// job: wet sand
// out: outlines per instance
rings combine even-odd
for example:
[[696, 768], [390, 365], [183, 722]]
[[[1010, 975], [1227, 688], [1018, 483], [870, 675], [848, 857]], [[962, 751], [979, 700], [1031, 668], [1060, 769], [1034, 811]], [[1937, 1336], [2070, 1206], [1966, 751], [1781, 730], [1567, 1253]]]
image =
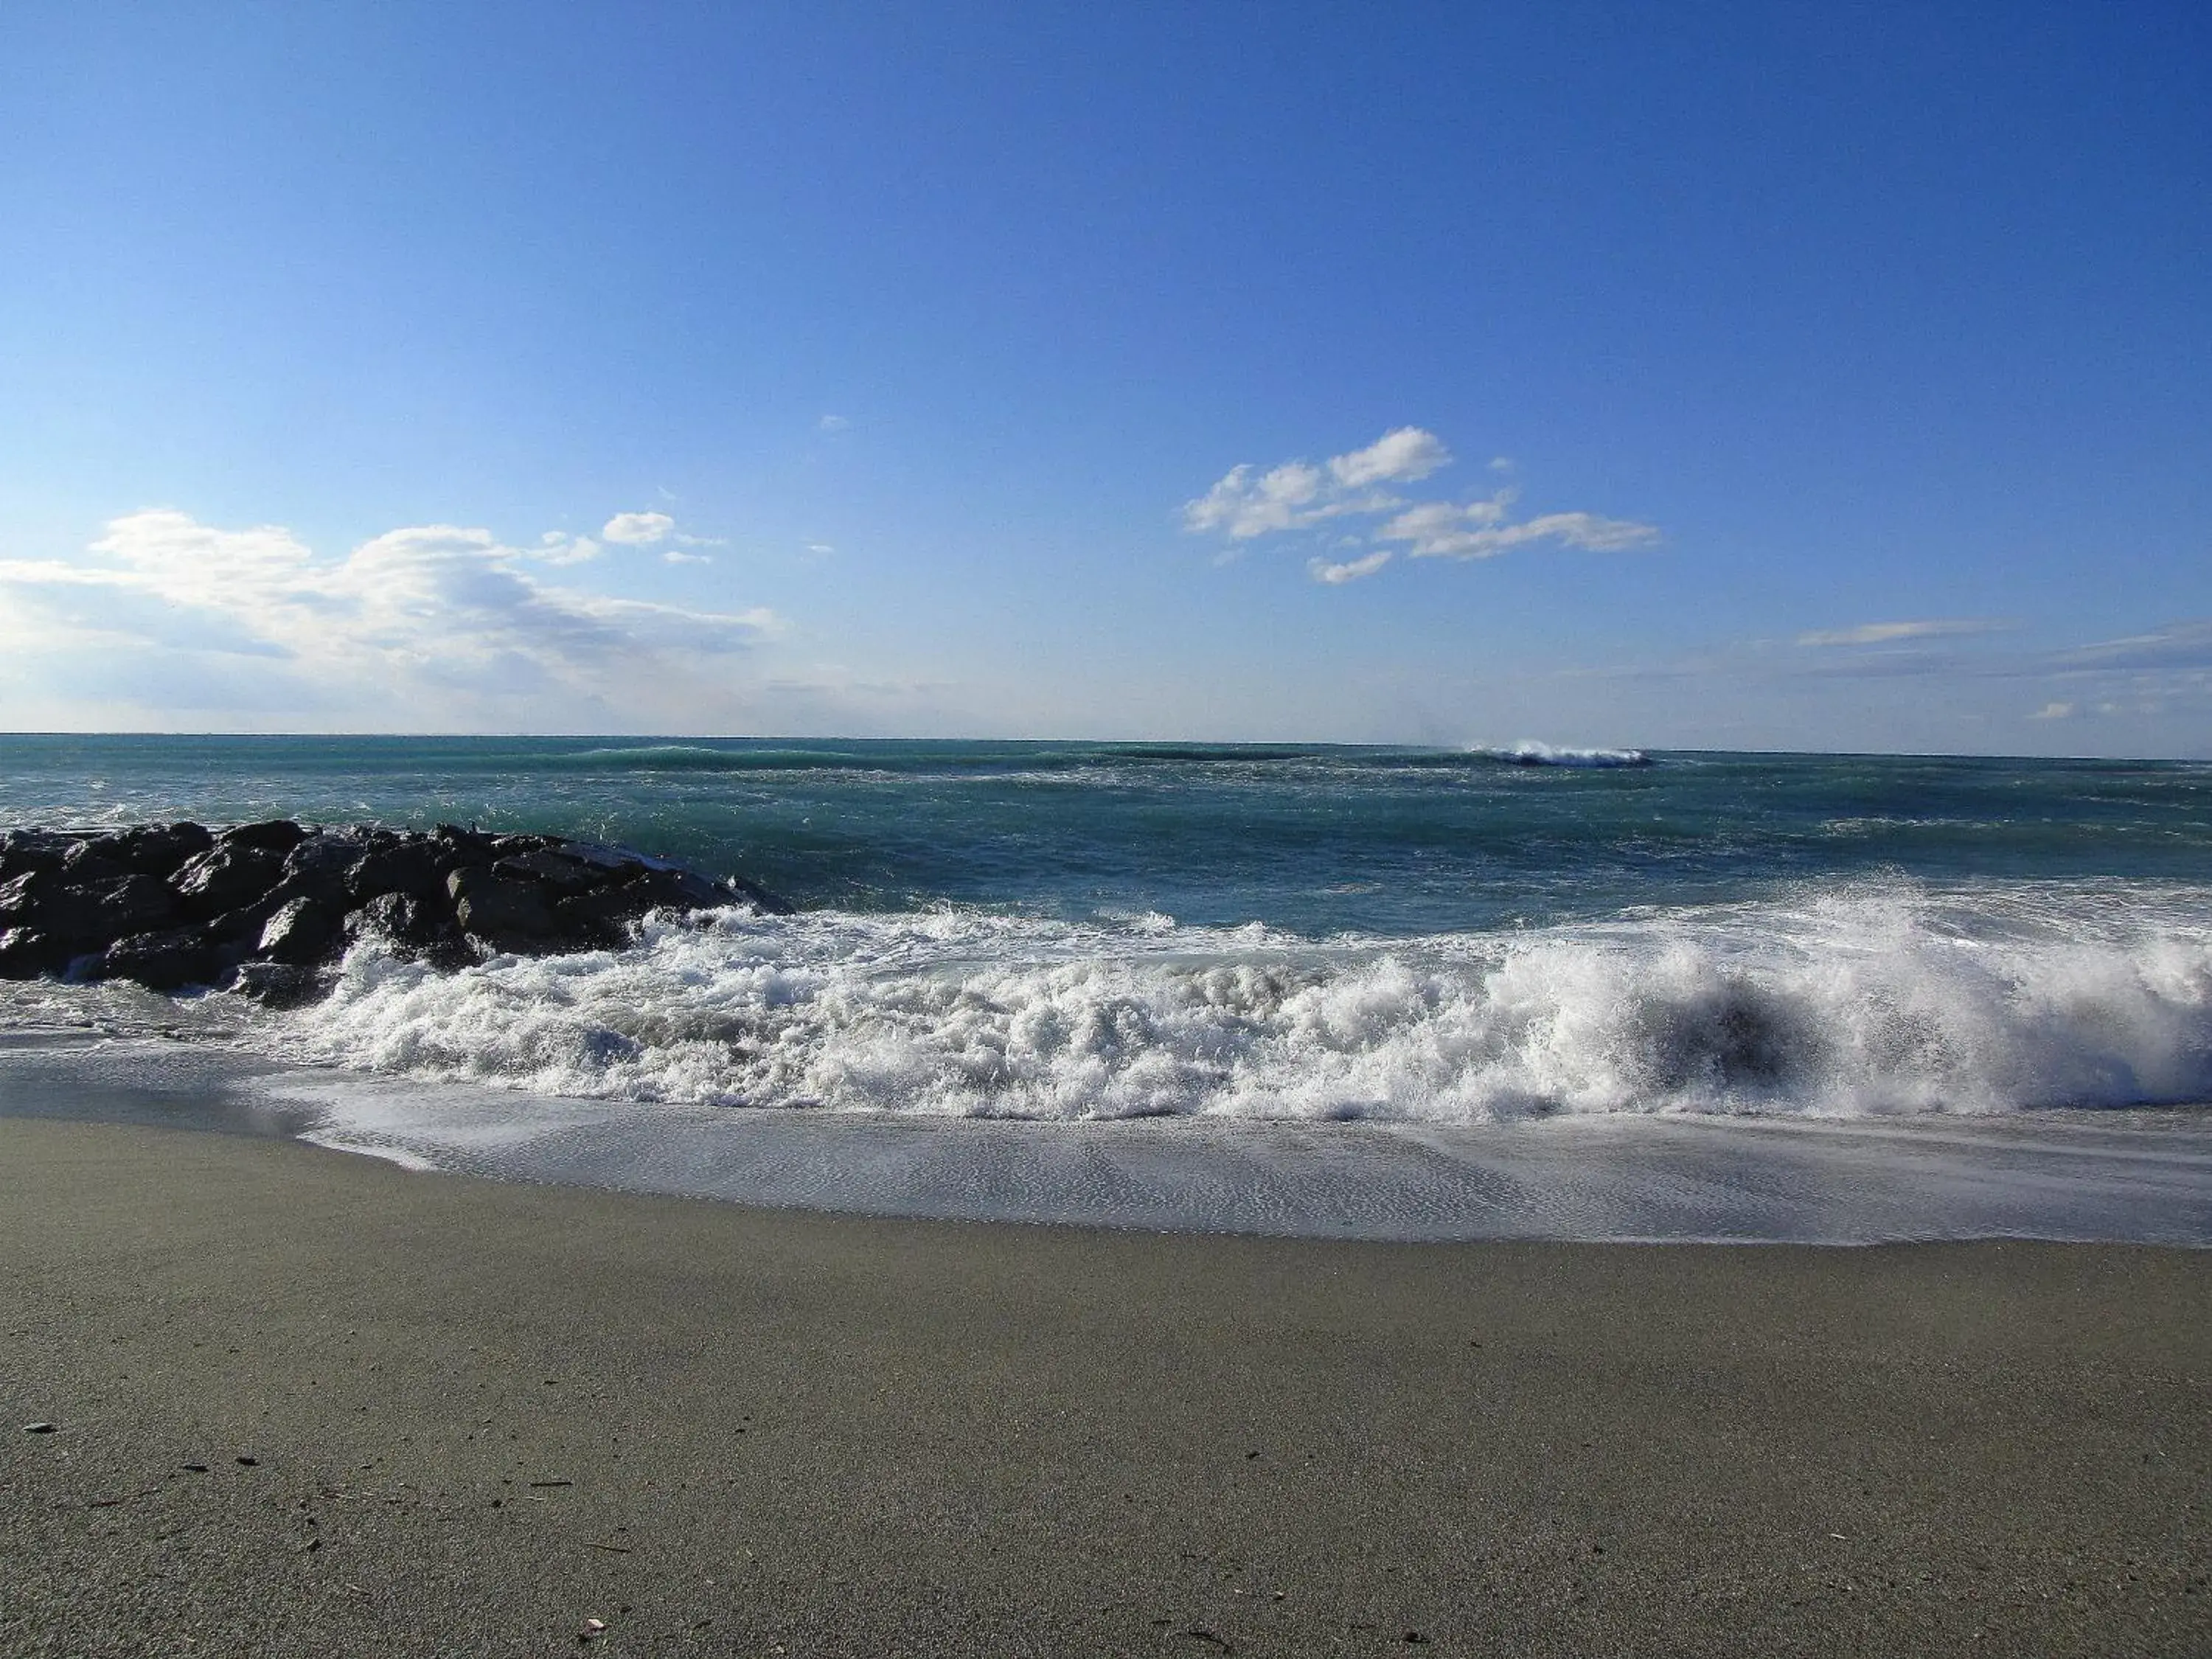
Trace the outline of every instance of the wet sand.
[[0, 1650], [10, 1654], [843, 1653], [2205, 1654], [2212, 1635], [2212, 1252], [2006, 1243], [1865, 1249], [1358, 1244], [854, 1218], [427, 1176], [280, 1141], [53, 1121], [0, 1120]]

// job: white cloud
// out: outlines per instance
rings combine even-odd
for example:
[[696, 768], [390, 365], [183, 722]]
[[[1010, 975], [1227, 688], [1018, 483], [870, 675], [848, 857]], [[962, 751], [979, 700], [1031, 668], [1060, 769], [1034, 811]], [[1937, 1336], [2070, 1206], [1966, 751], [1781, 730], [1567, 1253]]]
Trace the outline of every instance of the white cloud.
[[674, 549], [663, 552], [661, 557], [663, 562], [672, 565], [702, 565], [713, 562], [711, 556], [688, 552]]
[[1450, 462], [1449, 451], [1432, 433], [1409, 425], [1391, 430], [1375, 443], [1364, 449], [1332, 458], [1328, 466], [1338, 486], [1354, 489], [1384, 482], [1415, 482], [1428, 476]]
[[599, 543], [587, 537], [568, 538], [558, 532], [545, 532], [538, 547], [532, 551], [532, 556], [539, 562], [557, 566], [573, 565], [586, 562], [599, 557], [604, 550]]
[[1218, 481], [1205, 495], [1186, 503], [1182, 512], [1186, 528], [1194, 532], [1221, 531], [1237, 540], [1303, 527], [1337, 517], [1383, 513], [1400, 504], [1396, 498], [1384, 494], [1349, 495], [1379, 483], [1417, 481], [1450, 462], [1449, 452], [1431, 433], [1410, 426], [1392, 429], [1369, 447], [1330, 458], [1322, 467], [1301, 460], [1286, 461], [1262, 472], [1251, 464], [1239, 465]]
[[1332, 563], [1317, 558], [1309, 561], [1308, 569], [1314, 580], [1328, 585], [1342, 585], [1373, 574], [1390, 561], [1395, 555], [1389, 550], [1380, 550], [1353, 560]]
[[1516, 493], [1508, 489], [1490, 497], [1462, 504], [1439, 501], [1425, 503], [1396, 514], [1377, 534], [1378, 538], [1413, 542], [1417, 555], [1430, 544], [1449, 540], [1463, 533], [1470, 526], [1484, 527], [1498, 526], [1506, 519]]
[[823, 414], [817, 422], [817, 429], [823, 433], [836, 433], [848, 428], [851, 423], [847, 417], [835, 414]]
[[599, 532], [607, 541], [625, 545], [650, 545], [665, 539], [674, 529], [674, 520], [670, 515], [655, 511], [620, 513], [610, 519]]
[[1582, 512], [1554, 513], [1516, 523], [1501, 523], [1510, 494], [1455, 507], [1438, 503], [1401, 514], [1377, 533], [1377, 539], [1408, 541], [1412, 556], [1483, 560], [1517, 547], [1547, 542], [1586, 550], [1618, 552], [1649, 545], [1658, 540], [1659, 532], [1652, 526]]
[[1915, 639], [1968, 635], [2001, 630], [2009, 625], [2001, 620], [1959, 618], [1899, 621], [1864, 624], [1846, 629], [1807, 632], [1796, 636], [1796, 642], [1799, 647], [1817, 647], [1879, 644]]
[[1240, 465], [1218, 481], [1204, 496], [1186, 504], [1183, 512], [1186, 526], [1192, 531], [1221, 530], [1237, 540], [1309, 525], [1328, 514], [1326, 509], [1309, 510], [1321, 489], [1322, 473], [1308, 464], [1291, 461], [1255, 477], [1251, 465]]
[[687, 683], [726, 677], [728, 662], [783, 631], [783, 620], [764, 608], [727, 613], [692, 611], [551, 586], [524, 568], [546, 551], [504, 546], [487, 530], [447, 526], [405, 526], [368, 539], [339, 559], [321, 558], [281, 526], [224, 531], [159, 508], [118, 518], [90, 548], [92, 561], [0, 562], [0, 635], [52, 684], [87, 679], [128, 664], [136, 697], [161, 717], [225, 707], [220, 697], [252, 698], [270, 709], [350, 709], [352, 721], [383, 729], [612, 720], [668, 705]]
[[2051, 701], [2027, 718], [2037, 720], [2053, 720], [2068, 719], [2075, 715], [2076, 705], [2070, 702]]
[[[1656, 526], [1583, 512], [1552, 513], [1516, 523], [1510, 521], [1517, 491], [1509, 486], [1474, 501], [1412, 501], [1372, 487], [1417, 483], [1451, 462], [1450, 452], [1433, 434], [1411, 425], [1393, 429], [1365, 448], [1332, 457], [1321, 467], [1300, 459], [1285, 462], [1264, 471], [1248, 463], [1233, 467], [1203, 495], [1183, 504], [1182, 522], [1189, 532], [1222, 533], [1234, 542], [1314, 527], [1327, 520], [1391, 516], [1381, 527], [1337, 540], [1339, 547], [1405, 543], [1411, 557], [1487, 558], [1521, 546], [1546, 543], [1588, 550], [1618, 551], [1650, 545], [1660, 538]], [[1389, 561], [1371, 554], [1338, 562], [1313, 559], [1308, 568], [1316, 579], [1338, 585], [1371, 574]], [[1489, 464], [1493, 471], [1510, 472], [1512, 463], [1499, 456]]]

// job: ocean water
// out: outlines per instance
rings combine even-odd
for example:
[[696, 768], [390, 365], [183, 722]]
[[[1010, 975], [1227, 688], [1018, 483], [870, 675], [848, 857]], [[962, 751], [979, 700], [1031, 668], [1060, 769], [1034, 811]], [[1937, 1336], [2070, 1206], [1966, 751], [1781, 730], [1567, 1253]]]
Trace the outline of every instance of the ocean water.
[[321, 1007], [275, 1015], [221, 996], [171, 1000], [125, 988], [15, 986], [0, 992], [0, 1023], [176, 1037], [388, 1086], [466, 1087], [505, 1106], [519, 1134], [555, 1121], [549, 1101], [621, 1105], [630, 1134], [697, 1111], [1022, 1123], [1031, 1135], [1137, 1119], [1200, 1122], [1215, 1149], [1343, 1125], [1464, 1135], [1543, 1122], [1986, 1124], [2034, 1114], [2102, 1127], [2212, 1099], [2212, 765], [1585, 750], [930, 742], [52, 737], [0, 737], [0, 826], [259, 817], [544, 830], [621, 843], [761, 882], [802, 907], [782, 919], [733, 908], [690, 925], [653, 924], [627, 951], [494, 963], [447, 975], [360, 948]]

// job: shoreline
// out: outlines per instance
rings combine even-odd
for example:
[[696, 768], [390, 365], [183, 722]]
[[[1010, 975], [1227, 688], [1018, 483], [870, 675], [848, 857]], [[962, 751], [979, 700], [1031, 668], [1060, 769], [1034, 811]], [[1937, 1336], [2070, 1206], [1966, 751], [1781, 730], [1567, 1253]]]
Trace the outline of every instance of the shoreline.
[[1441, 1243], [1489, 1239], [1848, 1245], [1983, 1237], [2212, 1247], [2212, 1109], [2190, 1108], [1892, 1120], [1609, 1116], [1473, 1126], [1188, 1119], [1052, 1122], [598, 1101], [283, 1064], [209, 1042], [0, 1029], [0, 1117], [100, 1121], [280, 1137], [423, 1169], [577, 1189], [658, 1194], [822, 1213], [1115, 1228], [1141, 1232]]
[[1946, 1653], [1978, 1638], [1994, 1651], [2195, 1653], [2211, 1638], [2212, 1255], [2139, 1247], [1998, 1243], [1834, 1249], [1498, 1243], [1401, 1245], [874, 1219], [414, 1174], [277, 1140], [21, 1119], [0, 1121], [0, 1273], [11, 1340], [0, 1510], [0, 1647], [32, 1655], [173, 1650], [528, 1653], [586, 1642], [627, 1652], [1295, 1652], [1436, 1651]]

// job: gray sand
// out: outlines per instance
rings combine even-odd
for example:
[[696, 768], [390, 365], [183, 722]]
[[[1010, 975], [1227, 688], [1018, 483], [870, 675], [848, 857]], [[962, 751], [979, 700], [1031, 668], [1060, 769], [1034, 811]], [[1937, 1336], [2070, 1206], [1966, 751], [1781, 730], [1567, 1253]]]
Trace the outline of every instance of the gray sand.
[[280, 1142], [63, 1122], [0, 1121], [0, 1650], [10, 1654], [913, 1653], [2212, 1653], [2212, 1254], [2126, 1247], [1988, 1244], [1857, 1249], [1389, 1244], [1176, 1237], [830, 1217], [429, 1176]]

